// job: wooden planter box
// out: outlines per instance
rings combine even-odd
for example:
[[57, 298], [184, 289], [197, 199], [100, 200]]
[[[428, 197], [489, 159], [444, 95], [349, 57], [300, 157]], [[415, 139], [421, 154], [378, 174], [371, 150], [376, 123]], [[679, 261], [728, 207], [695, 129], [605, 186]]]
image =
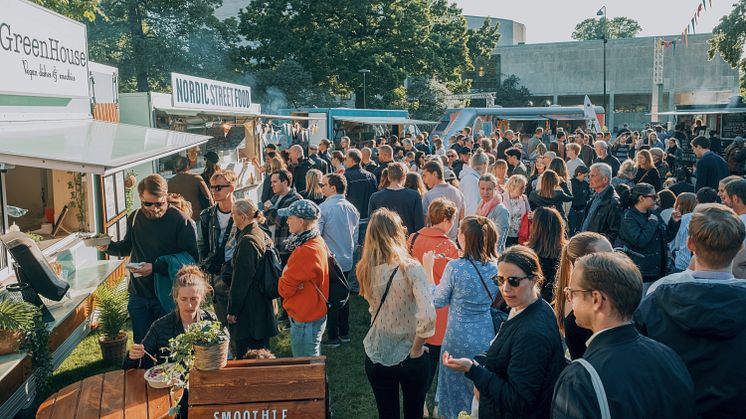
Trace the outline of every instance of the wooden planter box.
[[213, 371], [202, 371], [195, 369], [190, 372], [189, 395], [189, 418], [222, 419], [325, 419], [328, 413], [325, 357], [305, 357], [268, 360], [251, 360], [229, 361], [226, 367]]

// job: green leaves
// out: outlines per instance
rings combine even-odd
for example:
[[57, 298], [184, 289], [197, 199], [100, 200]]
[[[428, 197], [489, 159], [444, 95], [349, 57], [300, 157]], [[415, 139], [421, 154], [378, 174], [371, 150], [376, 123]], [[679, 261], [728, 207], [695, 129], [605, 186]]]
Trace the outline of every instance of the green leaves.
[[169, 361], [175, 363], [174, 367], [170, 372], [169, 380], [183, 386], [188, 383], [189, 373], [193, 366], [194, 362], [194, 345], [205, 346], [211, 346], [222, 342], [230, 338], [223, 328], [221, 322], [205, 320], [198, 322], [192, 323], [184, 333], [170, 339], [167, 348], [162, 348], [161, 350], [168, 353], [167, 357]]
[[120, 333], [128, 317], [127, 302], [128, 304], [128, 293], [126, 288], [121, 288], [117, 285], [113, 285], [106, 282], [99, 287], [95, 293], [95, 305], [99, 312], [99, 326], [107, 339], [115, 339]]
[[0, 329], [5, 330], [27, 332], [33, 328], [34, 317], [39, 310], [32, 304], [25, 302], [17, 302], [6, 299], [1, 301], [0, 302]]
[[743, 55], [744, 47], [746, 44], [746, 0], [738, 0], [730, 14], [721, 18], [720, 24], [713, 29], [713, 37], [708, 41], [709, 45], [708, 55], [709, 59], [713, 59], [718, 52], [726, 62], [734, 68], [739, 67], [741, 71], [740, 86], [743, 93], [741, 94], [746, 94], [746, 77], [743, 72], [746, 72], [746, 59]]
[[[638, 22], [629, 18], [619, 16], [608, 21], [606, 26], [607, 35], [607, 39], [628, 38], [636, 37], [642, 30]], [[604, 19], [603, 17], [599, 19], [589, 18], [584, 20], [577, 25], [571, 36], [576, 40], [592, 40], [603, 39]]]

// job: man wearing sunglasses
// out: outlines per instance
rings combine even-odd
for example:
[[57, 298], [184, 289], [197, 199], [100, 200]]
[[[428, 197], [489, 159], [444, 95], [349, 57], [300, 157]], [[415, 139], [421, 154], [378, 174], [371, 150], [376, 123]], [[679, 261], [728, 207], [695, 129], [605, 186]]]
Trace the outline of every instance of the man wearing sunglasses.
[[[234, 199], [233, 193], [235, 189], [236, 175], [231, 169], [215, 173], [210, 180], [210, 188], [215, 204], [200, 213], [200, 226], [201, 232], [199, 246], [201, 260], [200, 265], [202, 269], [210, 275], [210, 285], [214, 288], [215, 296], [215, 310], [218, 320], [227, 325], [227, 309], [230, 278], [232, 271], [229, 263], [233, 256], [235, 241], [229, 240], [236, 235], [231, 215]], [[222, 275], [229, 277], [227, 282], [221, 280]]]
[[[582, 358], [570, 364], [560, 375], [555, 386], [552, 403], [552, 418], [603, 417], [601, 400], [606, 399], [610, 418], [694, 418], [697, 414], [694, 404], [694, 384], [685, 364], [672, 349], [640, 334], [632, 322], [632, 317], [642, 298], [642, 276], [634, 263], [626, 256], [618, 253], [604, 252], [584, 256], [576, 261], [565, 295], [572, 307], [578, 325], [595, 332], [587, 342], [588, 347]], [[591, 377], [596, 372], [604, 389], [594, 384]]]
[[129, 285], [129, 295], [128, 310], [130, 315], [135, 343], [140, 343], [154, 321], [166, 314], [156, 295], [153, 274], [168, 275], [168, 264], [161, 257], [187, 252], [195, 261], [199, 259], [196, 236], [192, 222], [184, 213], [174, 207], [170, 207], [167, 202], [168, 188], [166, 180], [158, 174], [146, 176], [139, 184], [138, 190], [141, 207], [127, 217], [127, 231], [125, 236], [120, 242], [112, 242], [107, 246], [100, 246], [99, 250], [113, 256], [124, 257], [129, 255], [131, 263], [140, 263], [139, 267], [130, 270], [132, 274]]

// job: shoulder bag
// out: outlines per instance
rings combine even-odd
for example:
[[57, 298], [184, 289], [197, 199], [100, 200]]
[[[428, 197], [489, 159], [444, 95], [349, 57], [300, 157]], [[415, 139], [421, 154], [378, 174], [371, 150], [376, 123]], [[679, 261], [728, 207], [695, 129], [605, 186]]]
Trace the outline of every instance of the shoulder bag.
[[590, 376], [596, 395], [600, 409], [601, 419], [611, 419], [609, 405], [604, 386], [599, 375], [593, 366], [586, 360], [582, 358], [579, 358], [571, 362], [581, 364], [586, 369]]
[[394, 278], [400, 266], [397, 266], [391, 274], [386, 286], [385, 290], [382, 296], [381, 301], [377, 310], [371, 322], [371, 328], [376, 320], [385, 301], [389, 292], [391, 286]]
[[[485, 291], [490, 299], [492, 303], [490, 309], [490, 313], [492, 321], [495, 334], [497, 335], [502, 325], [507, 319], [507, 314], [500, 310], [494, 307], [495, 305], [495, 299], [490, 292], [486, 283], [483, 278], [481, 273], [474, 262], [470, 259], [464, 259], [469, 261], [472, 265], [476, 271], [483, 286]], [[498, 295], [500, 295], [499, 290], [498, 291]]]

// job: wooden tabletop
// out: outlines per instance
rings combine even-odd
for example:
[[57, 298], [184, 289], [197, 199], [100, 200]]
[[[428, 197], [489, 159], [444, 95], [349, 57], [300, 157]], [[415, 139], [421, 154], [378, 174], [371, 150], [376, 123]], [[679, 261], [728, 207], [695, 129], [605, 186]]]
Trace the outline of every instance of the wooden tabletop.
[[[146, 419], [167, 418], [169, 409], [173, 404], [169, 395], [169, 389], [155, 389], [149, 386], [144, 378], [144, 369], [133, 369], [128, 371], [120, 370], [112, 371], [92, 376], [68, 386], [55, 393], [42, 403], [37, 412], [37, 418], [41, 419], [70, 418], [82, 419], [95, 418], [131, 418]], [[174, 396], [177, 403], [181, 395], [181, 390]]]

